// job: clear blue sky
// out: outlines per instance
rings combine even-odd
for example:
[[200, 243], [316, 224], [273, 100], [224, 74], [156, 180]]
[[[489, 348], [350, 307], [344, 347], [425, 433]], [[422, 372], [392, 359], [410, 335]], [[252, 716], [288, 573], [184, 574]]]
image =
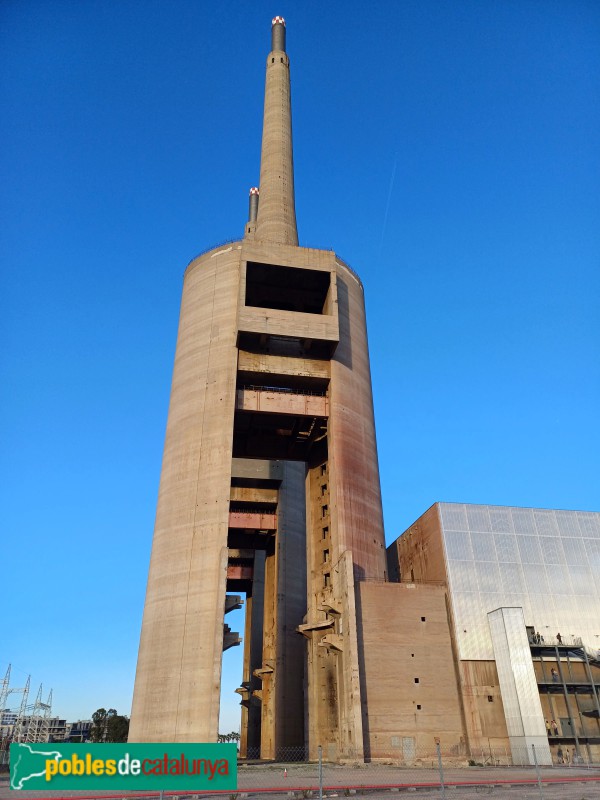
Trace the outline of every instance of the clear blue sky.
[[[196, 252], [244, 232], [248, 188], [258, 182], [265, 63], [273, 14], [286, 16], [292, 72], [297, 214], [301, 244], [333, 248], [359, 272], [365, 285], [387, 540], [392, 541], [436, 500], [599, 510], [600, 306], [600, 6], [593, 0], [478, 0], [391, 2], [224, 2], [129, 0], [6, 0], [0, 5], [2, 130], [0, 143], [1, 247], [1, 491], [3, 603], [0, 673], [12, 660], [16, 684], [31, 672], [34, 683], [54, 687], [55, 709], [60, 715], [88, 717], [100, 705], [129, 713], [165, 429], [183, 271]], [[225, 655], [226, 710], [222, 729], [238, 728], [239, 647]]]

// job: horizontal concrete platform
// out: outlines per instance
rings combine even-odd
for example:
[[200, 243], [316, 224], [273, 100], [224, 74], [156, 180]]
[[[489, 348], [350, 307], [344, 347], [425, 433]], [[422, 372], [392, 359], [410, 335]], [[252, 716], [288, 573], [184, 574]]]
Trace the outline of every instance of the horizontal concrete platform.
[[319, 417], [326, 418], [329, 414], [329, 405], [328, 398], [324, 396], [303, 394], [265, 389], [246, 389], [237, 389], [236, 402], [236, 409], [240, 411], [248, 411], [297, 416]]

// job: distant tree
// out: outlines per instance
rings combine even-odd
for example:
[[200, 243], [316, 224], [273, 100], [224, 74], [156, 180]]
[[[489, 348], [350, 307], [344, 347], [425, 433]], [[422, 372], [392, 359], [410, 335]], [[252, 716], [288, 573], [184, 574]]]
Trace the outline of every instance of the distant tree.
[[218, 734], [218, 743], [223, 743], [228, 742], [235, 741], [239, 742], [240, 738], [240, 734], [237, 732], [232, 732], [225, 734]]
[[103, 742], [106, 729], [107, 717], [107, 712], [105, 708], [100, 708], [92, 714], [92, 720], [93, 724], [91, 729], [90, 736], [92, 742]]
[[108, 719], [107, 723], [106, 736], [105, 742], [127, 742], [129, 727], [129, 719], [125, 716], [116, 714]]
[[92, 720], [93, 724], [91, 730], [90, 737], [92, 742], [102, 742], [106, 741], [108, 724], [110, 719], [116, 717], [117, 713], [115, 709], [108, 709], [101, 708], [92, 714]]

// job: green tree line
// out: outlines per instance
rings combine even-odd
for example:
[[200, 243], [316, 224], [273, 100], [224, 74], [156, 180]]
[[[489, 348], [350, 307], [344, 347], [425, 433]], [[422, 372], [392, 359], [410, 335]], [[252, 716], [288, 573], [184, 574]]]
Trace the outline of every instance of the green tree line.
[[100, 708], [92, 714], [91, 742], [126, 742], [128, 737], [129, 723], [128, 717], [118, 714], [116, 709], [108, 709]]

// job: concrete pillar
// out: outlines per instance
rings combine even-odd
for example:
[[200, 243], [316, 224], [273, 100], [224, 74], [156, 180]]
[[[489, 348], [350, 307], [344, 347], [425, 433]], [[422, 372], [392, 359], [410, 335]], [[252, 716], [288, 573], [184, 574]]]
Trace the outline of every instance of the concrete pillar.
[[246, 600], [246, 613], [244, 639], [244, 653], [242, 687], [245, 691], [238, 691], [242, 697], [240, 752], [242, 758], [257, 758], [260, 751], [260, 735], [261, 705], [257, 698], [253, 696], [253, 692], [261, 687], [260, 680], [254, 676], [254, 670], [260, 668], [262, 661], [264, 570], [264, 552], [255, 551], [252, 590]]

